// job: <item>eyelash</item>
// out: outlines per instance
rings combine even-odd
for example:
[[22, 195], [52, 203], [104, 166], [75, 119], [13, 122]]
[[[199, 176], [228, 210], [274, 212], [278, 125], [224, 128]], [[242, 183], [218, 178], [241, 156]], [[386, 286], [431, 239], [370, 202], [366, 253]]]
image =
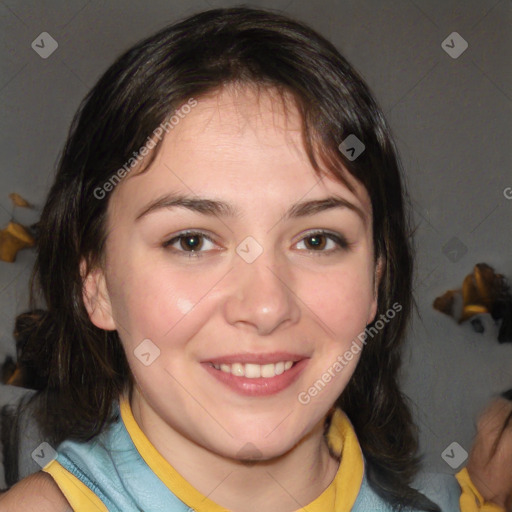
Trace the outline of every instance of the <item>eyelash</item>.
[[[349, 249], [351, 245], [343, 236], [324, 230], [317, 230], [309, 233], [296, 243], [299, 243], [307, 239], [313, 238], [319, 235], [324, 236], [335, 243], [339, 247], [327, 251], [307, 250], [308, 253], [315, 253], [319, 256], [327, 256]], [[198, 231], [185, 231], [170, 239], [162, 244], [162, 248], [167, 248], [179, 241], [188, 237], [202, 237], [211, 242], [215, 243], [213, 239], [205, 233]], [[173, 249], [178, 255], [190, 258], [200, 258], [204, 256], [202, 251], [185, 251]]]

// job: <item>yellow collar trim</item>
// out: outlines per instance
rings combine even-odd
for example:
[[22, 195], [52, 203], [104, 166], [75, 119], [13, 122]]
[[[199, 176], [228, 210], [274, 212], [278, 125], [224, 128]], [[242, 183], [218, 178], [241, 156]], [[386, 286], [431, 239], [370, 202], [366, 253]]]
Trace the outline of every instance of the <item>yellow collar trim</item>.
[[[350, 511], [356, 501], [363, 478], [364, 467], [362, 454], [356, 434], [350, 421], [344, 412], [337, 408], [333, 414], [330, 428], [327, 435], [328, 442], [334, 452], [342, 457], [334, 479], [319, 497], [301, 509], [310, 512], [326, 512], [330, 510], [335, 510], [341, 512]], [[126, 428], [138, 452], [151, 469], [170, 490], [182, 501], [197, 512], [230, 512], [207, 498], [182, 477], [156, 449], [141, 429], [133, 416], [128, 398], [124, 394], [120, 400], [120, 413]]]
[[54, 458], [41, 470], [51, 475], [73, 510], [86, 510], [89, 512], [109, 512], [107, 508], [101, 500], [91, 489], [75, 476], [66, 469]]

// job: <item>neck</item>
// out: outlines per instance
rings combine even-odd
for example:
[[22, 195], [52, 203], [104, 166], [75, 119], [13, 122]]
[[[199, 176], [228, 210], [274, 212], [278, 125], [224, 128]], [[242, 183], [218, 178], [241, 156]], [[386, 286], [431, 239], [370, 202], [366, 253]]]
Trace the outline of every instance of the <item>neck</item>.
[[330, 453], [323, 432], [324, 419], [315, 426], [313, 430], [290, 450], [281, 456], [266, 460], [254, 462], [245, 462], [225, 457], [211, 451], [178, 432], [166, 423], [143, 399], [135, 388], [131, 398], [131, 407], [134, 418], [142, 431], [160, 454], [184, 479], [202, 494], [221, 506], [239, 512], [259, 512], [263, 510], [278, 510], [285, 512], [300, 510], [321, 495], [335, 477], [339, 463]]

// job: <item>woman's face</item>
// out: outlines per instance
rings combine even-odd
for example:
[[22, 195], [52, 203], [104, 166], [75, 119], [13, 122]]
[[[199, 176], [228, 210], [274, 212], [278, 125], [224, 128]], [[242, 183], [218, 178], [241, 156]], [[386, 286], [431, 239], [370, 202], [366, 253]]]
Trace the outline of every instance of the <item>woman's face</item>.
[[374, 317], [376, 312], [371, 204], [365, 188], [351, 179], [357, 194], [327, 176], [318, 179], [302, 146], [299, 113], [291, 109], [286, 117], [279, 99], [268, 91], [259, 97], [250, 89], [228, 89], [199, 101], [166, 136], [157, 159], [145, 173], [128, 176], [115, 189], [109, 203], [105, 268], [87, 282], [89, 297], [99, 290], [95, 307], [90, 307], [92, 321], [101, 328], [118, 330], [141, 398], [166, 425], [211, 451], [235, 458], [249, 441], [265, 459], [288, 451], [321, 421], [346, 386], [361, 355], [353, 348], [351, 360], [344, 356]]

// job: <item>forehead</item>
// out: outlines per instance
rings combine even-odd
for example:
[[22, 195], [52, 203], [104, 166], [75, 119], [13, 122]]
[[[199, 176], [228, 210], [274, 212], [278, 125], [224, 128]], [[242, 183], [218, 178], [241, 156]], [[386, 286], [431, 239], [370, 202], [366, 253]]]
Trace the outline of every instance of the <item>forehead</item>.
[[304, 148], [302, 129], [302, 118], [290, 94], [279, 94], [276, 90], [231, 85], [204, 96], [197, 98], [197, 105], [181, 116], [179, 120], [163, 139], [157, 156], [150, 166], [141, 173], [136, 171], [121, 183], [114, 192], [113, 202], [139, 203], [145, 198], [150, 199], [167, 187], [172, 191], [178, 190], [193, 195], [209, 196], [221, 199], [227, 193], [236, 190], [242, 208], [251, 205], [261, 208], [263, 204], [295, 201], [306, 196], [312, 199], [335, 193], [351, 200], [371, 216], [371, 205], [366, 189], [344, 169], [343, 175], [353, 187], [353, 193], [342, 183], [325, 172], [320, 176], [316, 174]]
[[294, 144], [301, 135], [301, 118], [293, 99], [289, 93], [280, 93], [274, 88], [264, 88], [253, 85], [229, 84], [205, 96], [199, 98], [197, 106], [188, 118], [188, 122], [179, 123], [178, 131], [181, 139], [187, 139], [200, 135], [218, 143], [224, 139], [228, 141], [242, 139], [246, 142], [257, 142], [266, 146], [279, 146], [283, 144], [283, 137], [289, 143]]

